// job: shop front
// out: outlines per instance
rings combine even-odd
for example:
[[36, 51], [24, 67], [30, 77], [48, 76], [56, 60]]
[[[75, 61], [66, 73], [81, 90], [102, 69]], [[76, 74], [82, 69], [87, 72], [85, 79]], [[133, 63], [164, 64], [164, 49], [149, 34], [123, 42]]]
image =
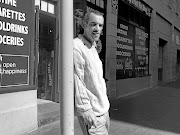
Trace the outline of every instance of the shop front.
[[[149, 51], [150, 45], [150, 20], [151, 8], [145, 3], [141, 1], [137, 1], [121, 0], [117, 1], [113, 0], [108, 5], [108, 11], [109, 11], [107, 19], [107, 34], [108, 32], [107, 39], [107, 58], [106, 62], [108, 63], [106, 72], [106, 76], [109, 81], [108, 86], [110, 98], [119, 98], [136, 92], [146, 88], [150, 88], [150, 82], [149, 61], [150, 55]], [[118, 8], [114, 8], [116, 4]]]
[[[150, 8], [148, 7], [143, 3], [139, 1], [138, 0], [138, 5], [135, 1], [135, 3], [128, 1], [119, 1], [118, 5], [117, 32], [117, 40], [116, 59], [117, 65], [116, 70], [117, 92], [117, 96], [127, 95], [136, 92], [137, 90], [141, 90], [149, 87], [149, 50], [150, 28]], [[122, 12], [125, 11], [127, 12]]]
[[176, 62], [174, 77], [176, 79], [180, 79], [180, 31], [176, 28], [174, 29], [175, 37], [175, 47], [176, 45], [175, 52], [175, 56], [176, 54], [175, 59], [176, 57], [176, 61], [175, 64]]
[[[36, 34], [37, 36], [35, 37], [37, 42], [36, 46], [37, 70], [37, 78], [36, 82], [38, 87], [37, 97], [41, 99], [51, 100], [57, 102], [59, 102], [60, 84], [59, 84], [61, 77], [58, 67], [60, 67], [60, 62], [58, 59], [60, 52], [58, 52], [60, 46], [59, 43], [58, 38], [61, 34], [57, 32], [59, 25], [59, 21], [57, 16], [59, 9], [59, 7], [57, 7], [57, 1], [55, 0], [51, 0], [47, 1], [43, 0], [35, 0], [36, 12]], [[99, 11], [106, 16], [105, 3], [103, 0], [95, 1], [87, 1], [75, 0], [74, 3], [74, 37], [83, 32], [80, 24], [82, 19], [83, 14], [90, 9], [94, 9]], [[105, 24], [103, 32], [100, 39], [97, 44], [98, 44], [98, 51], [104, 67], [105, 67], [105, 47], [102, 47], [102, 45], [105, 45], [106, 39], [105, 29], [106, 25]]]
[[[100, 39], [97, 43], [97, 50], [102, 61], [104, 70], [104, 77], [106, 81], [108, 89], [108, 95], [114, 98], [133, 93], [137, 90], [141, 90], [150, 86], [149, 59], [150, 25], [150, 13], [152, 9], [146, 4], [142, 1], [138, 1], [138, 5], [136, 2], [126, 0], [122, 1], [110, 0], [112, 1], [96, 0], [89, 0], [85, 1], [75, 0], [74, 3], [74, 37], [83, 32], [81, 25], [82, 17], [85, 12], [91, 9], [98, 10], [104, 15], [105, 21], [103, 32]], [[39, 44], [38, 51], [39, 55], [38, 72], [38, 98], [42, 98], [59, 102], [59, 92], [60, 94], [58, 79], [61, 75], [59, 73], [57, 68], [60, 63], [58, 61], [58, 47], [60, 47], [57, 38], [60, 34], [56, 30], [58, 27], [58, 23], [57, 14], [58, 8], [56, 5], [56, 1], [52, 1], [36, 0], [36, 5], [39, 5]], [[114, 9], [109, 14], [110, 6]], [[114, 26], [111, 21], [115, 21], [116, 21]], [[110, 33], [116, 32], [114, 35]], [[114, 31], [111, 31], [113, 27]], [[112, 91], [117, 91], [113, 93]], [[112, 45], [115, 43], [115, 46]], [[115, 17], [113, 16], [115, 13]]]
[[35, 18], [36, 24], [36, 50], [35, 48], [36, 54], [36, 61], [37, 67], [36, 71], [37, 73], [36, 78], [37, 76], [36, 83], [38, 87], [37, 96], [37, 98], [51, 100], [53, 101], [55, 98], [55, 82], [57, 81], [56, 77], [57, 73], [57, 66], [54, 66], [58, 64], [57, 59], [57, 35], [56, 30], [58, 26], [57, 21], [56, 13], [57, 3], [56, 1], [52, 1], [36, 0], [35, 2], [36, 10], [35, 15], [36, 13], [36, 20]]
[[33, 80], [34, 80], [34, 49], [33, 51], [34, 45], [34, 0], [26, 0], [26, 3], [22, 0], [8, 0], [4, 1], [0, 1], [0, 62], [0, 121], [0, 134], [5, 135], [5, 134], [12, 135], [16, 135], [23, 134], [29, 131], [37, 129], [37, 89]]

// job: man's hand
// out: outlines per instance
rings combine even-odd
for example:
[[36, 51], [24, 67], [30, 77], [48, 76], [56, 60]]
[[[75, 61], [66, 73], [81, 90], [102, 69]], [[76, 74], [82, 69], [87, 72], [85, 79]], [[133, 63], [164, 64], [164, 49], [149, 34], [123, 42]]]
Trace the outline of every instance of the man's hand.
[[95, 128], [97, 125], [96, 121], [97, 123], [97, 121], [96, 117], [93, 111], [94, 110], [89, 110], [88, 113], [84, 113], [83, 115], [84, 121], [86, 124], [87, 125], [90, 127], [94, 126]]

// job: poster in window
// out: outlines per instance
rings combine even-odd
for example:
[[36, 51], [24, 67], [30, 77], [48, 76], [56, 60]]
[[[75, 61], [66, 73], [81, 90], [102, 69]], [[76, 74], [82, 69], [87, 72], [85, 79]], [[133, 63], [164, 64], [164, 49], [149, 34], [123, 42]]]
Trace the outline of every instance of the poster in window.
[[128, 23], [120, 19], [118, 19], [117, 34], [117, 41], [116, 58], [117, 65], [116, 70], [116, 79], [120, 79], [133, 77], [134, 61], [133, 63], [134, 53], [134, 46], [133, 48], [134, 42], [134, 27]]
[[136, 33], [135, 38], [135, 75], [138, 76], [143, 76], [148, 74], [148, 33], [143, 30], [136, 27], [135, 30], [135, 35]]

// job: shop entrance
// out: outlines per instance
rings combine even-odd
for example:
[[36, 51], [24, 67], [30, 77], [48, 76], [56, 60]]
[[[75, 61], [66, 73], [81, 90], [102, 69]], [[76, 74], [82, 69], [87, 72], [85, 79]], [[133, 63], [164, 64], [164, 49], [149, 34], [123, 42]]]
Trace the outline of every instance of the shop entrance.
[[159, 38], [159, 48], [158, 63], [158, 82], [159, 84], [162, 83], [163, 79], [163, 74], [164, 70], [163, 72], [164, 67], [163, 69], [164, 65], [164, 49], [167, 42], [168, 41], [162, 40], [164, 39]]
[[180, 77], [180, 50], [177, 50], [177, 58], [176, 71], [177, 76], [176, 77], [178, 80]]
[[53, 93], [54, 71], [54, 59], [55, 37], [55, 17], [51, 16], [49, 16], [46, 14], [40, 13], [39, 16], [39, 56], [38, 73], [37, 78], [38, 76], [38, 98], [50, 100], [54, 99], [53, 98]]

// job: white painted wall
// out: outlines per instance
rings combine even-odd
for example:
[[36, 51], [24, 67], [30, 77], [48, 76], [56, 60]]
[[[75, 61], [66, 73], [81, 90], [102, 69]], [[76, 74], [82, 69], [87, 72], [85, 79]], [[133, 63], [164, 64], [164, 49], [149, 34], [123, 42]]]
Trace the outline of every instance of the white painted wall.
[[37, 90], [29, 90], [31, 91], [16, 92], [14, 93], [0, 94], [0, 135], [20, 135], [36, 129], [37, 129]]

